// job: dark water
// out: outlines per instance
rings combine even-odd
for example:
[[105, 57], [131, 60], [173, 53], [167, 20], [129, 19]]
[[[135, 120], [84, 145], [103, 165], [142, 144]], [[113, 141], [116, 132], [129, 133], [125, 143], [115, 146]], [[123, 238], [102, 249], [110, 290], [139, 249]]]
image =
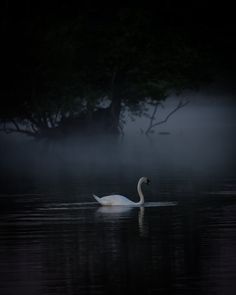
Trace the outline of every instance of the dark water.
[[[200, 146], [192, 145], [190, 154], [185, 152], [191, 148], [175, 146], [164, 139], [165, 143], [152, 144], [148, 149], [142, 146], [126, 150], [126, 157], [115, 150], [107, 149], [101, 161], [101, 153], [97, 153], [95, 157], [85, 157], [90, 150], [80, 150], [79, 154], [69, 152], [61, 158], [53, 151], [54, 157], [45, 157], [37, 152], [37, 158], [25, 152], [24, 157], [15, 157], [1, 170], [0, 223], [0, 295], [31, 294], [133, 294], [138, 291], [147, 294], [215, 294], [234, 295], [236, 290], [236, 177], [232, 145], [203, 145], [204, 152], [199, 152]], [[92, 198], [93, 193], [100, 195], [116, 192], [129, 196], [133, 200], [137, 200], [136, 185], [138, 178], [146, 174], [151, 180], [151, 185], [143, 188], [146, 200], [145, 206], [140, 208], [101, 208]]]
[[[145, 294], [201, 294], [236, 294], [236, 192], [232, 189], [235, 182], [231, 183], [231, 190], [205, 193], [188, 198], [187, 194], [177, 201], [178, 196], [170, 196], [162, 192], [159, 203], [153, 199], [141, 208], [109, 208], [99, 207], [93, 200], [78, 202], [79, 195], [67, 195], [63, 193], [8, 195], [2, 195], [0, 199], [2, 212], [0, 219], [0, 294], [117, 294], [132, 293], [139, 291]], [[176, 204], [170, 200], [175, 199]]]

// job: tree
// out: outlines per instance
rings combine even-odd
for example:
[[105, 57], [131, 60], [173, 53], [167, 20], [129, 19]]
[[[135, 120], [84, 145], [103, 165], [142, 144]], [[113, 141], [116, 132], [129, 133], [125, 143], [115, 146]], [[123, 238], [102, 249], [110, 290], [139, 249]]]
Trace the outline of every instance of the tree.
[[[72, 18], [65, 17], [61, 19], [48, 17], [43, 23], [41, 18], [23, 23], [18, 40], [22, 42], [22, 47], [13, 53], [12, 65], [15, 61], [17, 65], [13, 67], [14, 77], [2, 92], [6, 106], [0, 112], [1, 131], [10, 132], [19, 132], [39, 138], [54, 138], [76, 133], [120, 133], [121, 113], [123, 109], [143, 115], [143, 102], [150, 102], [156, 105], [166, 99], [170, 91], [180, 91], [187, 87], [191, 87], [206, 77], [202, 72], [202, 64], [205, 60], [197, 49], [192, 46], [186, 36], [182, 32], [171, 27], [163, 29], [157, 22], [149, 10], [145, 11], [138, 9], [124, 9], [113, 11], [112, 15], [103, 13], [99, 10], [93, 11], [86, 10]], [[20, 33], [12, 26], [11, 33], [15, 36]], [[9, 44], [12, 50], [13, 44]]]

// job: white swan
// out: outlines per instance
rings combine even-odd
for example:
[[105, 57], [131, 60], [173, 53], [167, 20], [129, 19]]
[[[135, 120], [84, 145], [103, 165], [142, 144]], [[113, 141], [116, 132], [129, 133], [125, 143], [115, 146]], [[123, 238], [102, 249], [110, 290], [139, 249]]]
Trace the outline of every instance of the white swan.
[[144, 204], [144, 196], [142, 192], [141, 187], [142, 183], [150, 184], [150, 180], [146, 177], [141, 177], [138, 182], [137, 188], [140, 199], [140, 201], [138, 202], [134, 202], [125, 197], [121, 195], [113, 195], [105, 196], [100, 198], [95, 195], [93, 195], [97, 202], [105, 206], [115, 206], [113, 205], [122, 206], [140, 206]]

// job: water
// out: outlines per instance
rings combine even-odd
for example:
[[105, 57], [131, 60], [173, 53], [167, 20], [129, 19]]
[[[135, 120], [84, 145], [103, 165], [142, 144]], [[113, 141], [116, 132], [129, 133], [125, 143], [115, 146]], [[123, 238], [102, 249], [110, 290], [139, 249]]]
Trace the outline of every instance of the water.
[[[236, 286], [236, 199], [234, 178], [226, 181], [228, 190], [202, 192], [190, 197], [182, 194], [182, 198], [177, 194], [170, 196], [163, 190], [158, 200], [153, 197], [142, 208], [129, 208], [119, 207], [113, 208], [101, 207], [91, 198], [86, 196], [91, 190], [91, 186], [86, 186], [86, 179], [83, 184], [81, 178], [78, 186], [82, 187], [83, 194], [79, 195], [80, 188], [75, 194], [56, 193], [21, 194], [1, 195], [0, 240], [0, 294], [71, 294], [132, 294], [139, 291], [145, 294], [201, 294], [235, 294]], [[131, 190], [128, 185], [122, 189]], [[151, 188], [145, 188], [146, 193]]]
[[[182, 134], [178, 142], [167, 136], [152, 142], [133, 142], [133, 144], [111, 146], [107, 145], [68, 148], [58, 147], [49, 152], [34, 150], [31, 145], [16, 145], [14, 149], [1, 149], [2, 159], [0, 201], [0, 295], [27, 294], [33, 295], [72, 294], [134, 294], [138, 292], [145, 294], [212, 294], [234, 295], [236, 291], [236, 193], [235, 146], [233, 142], [220, 139], [213, 142], [211, 137], [207, 142], [196, 140], [183, 139]], [[151, 180], [150, 186], [143, 186], [146, 202], [144, 207], [138, 208], [114, 207], [100, 207], [92, 197], [93, 192], [99, 196], [117, 192], [129, 196], [133, 201], [137, 201], [136, 188], [137, 181], [140, 176], [148, 176]]]

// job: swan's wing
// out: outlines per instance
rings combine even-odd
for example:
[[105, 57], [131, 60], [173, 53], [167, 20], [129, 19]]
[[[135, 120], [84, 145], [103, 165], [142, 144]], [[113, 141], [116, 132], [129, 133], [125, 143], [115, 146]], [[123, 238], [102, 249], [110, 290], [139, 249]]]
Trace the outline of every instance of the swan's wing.
[[97, 196], [93, 194], [93, 196], [97, 202], [101, 203], [101, 198], [100, 198]]
[[93, 195], [93, 196], [97, 202], [101, 204], [102, 205], [108, 205], [106, 206], [114, 205], [114, 201], [116, 202], [118, 200], [117, 197], [119, 195], [113, 195], [101, 197], [101, 198], [95, 195]]
[[121, 205], [125, 205], [132, 206], [136, 204], [127, 198], [121, 195], [108, 195], [110, 196], [106, 196], [97, 199], [100, 204], [109, 206], [118, 205], [123, 206]]

